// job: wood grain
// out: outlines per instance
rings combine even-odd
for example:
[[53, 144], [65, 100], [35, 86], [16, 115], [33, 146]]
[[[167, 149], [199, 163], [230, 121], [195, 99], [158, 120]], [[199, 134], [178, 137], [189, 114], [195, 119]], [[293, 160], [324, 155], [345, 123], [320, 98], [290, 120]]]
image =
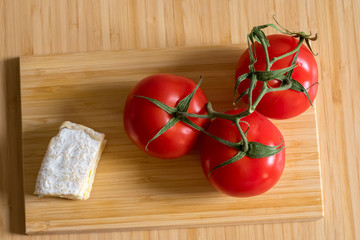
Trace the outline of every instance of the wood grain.
[[[214, 108], [224, 112], [231, 108], [234, 79], [234, 70], [239, 57], [247, 47], [239, 45], [223, 45], [210, 47], [187, 47], [117, 52], [100, 52], [32, 57], [22, 57], [20, 61], [23, 151], [26, 233], [110, 230], [155, 229], [173, 227], [177, 228], [193, 226], [228, 225], [243, 223], [253, 223], [315, 220], [323, 217], [316, 124], [314, 107], [301, 116], [285, 121], [274, 121], [283, 134], [286, 145], [286, 165], [281, 179], [272, 190], [260, 196], [249, 198], [231, 198], [216, 192], [207, 182], [202, 172], [199, 153], [195, 150], [189, 155], [172, 161], [149, 157], [130, 142], [124, 130], [122, 120], [123, 110], [127, 95], [138, 81], [151, 74], [164, 73], [181, 75], [195, 80], [202, 74], [205, 80], [202, 88], [208, 96]], [[33, 195], [37, 173], [39, 169], [50, 138], [55, 135], [60, 124], [68, 120], [85, 125], [105, 133], [108, 143], [98, 168], [91, 199], [84, 201], [69, 201], [53, 198], [40, 199]]]
[[[298, 1], [272, 0], [266, 1], [258, 0], [248, 1], [226, 0], [168, 0], [129, 1], [105, 0], [67, 0], [0, 0], [0, 172], [0, 239], [161, 239], [360, 239], [360, 163], [360, 131], [358, 125], [360, 121], [360, 84], [359, 77], [360, 54], [359, 45], [360, 3], [356, 0], [314, 0]], [[24, 213], [22, 191], [20, 103], [19, 94], [19, 64], [17, 58], [24, 55], [36, 55], [103, 50], [114, 50], [161, 47], [213, 45], [214, 44], [245, 43], [246, 35], [252, 26], [272, 22], [273, 14], [285, 26], [292, 30], [319, 32], [319, 40], [313, 44], [314, 51], [319, 53], [317, 59], [320, 69], [320, 84], [316, 108], [319, 130], [322, 182], [324, 192], [325, 220], [311, 222], [244, 225], [221, 227], [199, 228], [85, 234], [52, 235], [32, 237], [24, 236]]]

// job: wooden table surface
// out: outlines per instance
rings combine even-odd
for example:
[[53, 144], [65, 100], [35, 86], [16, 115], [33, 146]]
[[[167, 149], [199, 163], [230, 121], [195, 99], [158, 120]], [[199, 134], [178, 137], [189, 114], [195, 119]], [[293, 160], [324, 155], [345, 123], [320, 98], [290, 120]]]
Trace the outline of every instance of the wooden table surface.
[[[0, 84], [0, 239], [61, 239], [65, 240], [76, 239], [360, 239], [360, 146], [360, 81], [359, 77], [360, 51], [360, 0], [289, 1], [267, 1], [253, 0], [246, 3], [234, 0], [154, 0], [150, 1], [140, 0], [114, 1], [106, 0], [56, 0], [52, 1], [30, 0], [0, 0]], [[317, 59], [320, 69], [320, 84], [316, 109], [318, 121], [323, 191], [324, 195], [325, 215], [324, 219], [316, 222], [302, 222], [199, 228], [80, 234], [29, 236], [24, 235], [24, 215], [22, 187], [20, 106], [19, 97], [19, 56], [126, 49], [210, 45], [236, 43], [245, 43], [247, 34], [252, 26], [271, 22], [274, 14], [278, 21], [291, 30], [319, 32], [319, 41], [313, 44], [314, 51], [319, 53]]]

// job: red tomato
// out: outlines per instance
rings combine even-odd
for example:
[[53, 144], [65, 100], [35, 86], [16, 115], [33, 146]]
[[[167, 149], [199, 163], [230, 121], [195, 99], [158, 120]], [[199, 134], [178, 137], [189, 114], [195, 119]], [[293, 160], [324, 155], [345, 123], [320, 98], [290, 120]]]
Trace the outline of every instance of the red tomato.
[[[236, 155], [238, 151], [233, 148], [223, 144], [212, 138], [206, 135], [203, 135], [201, 150], [201, 158], [203, 170], [209, 181], [217, 190], [225, 194], [236, 197], [247, 197], [257, 195], [268, 191], [280, 178], [284, 168], [285, 160], [285, 148], [276, 154], [272, 156], [261, 158], [251, 158], [246, 156], [235, 162], [216, 169], [209, 174], [212, 169]], [[256, 111], [240, 120], [245, 121], [250, 125], [247, 135], [248, 142], [258, 142], [270, 146], [276, 146], [280, 144], [283, 139], [282, 135], [275, 125], [265, 117]], [[232, 142], [239, 142], [241, 138], [240, 134], [235, 125], [231, 121], [217, 118], [208, 127], [207, 131], [212, 134]], [[244, 111], [240, 109], [229, 111], [226, 113], [234, 115]], [[249, 125], [239, 122], [243, 132], [247, 129]]]
[[[196, 142], [200, 133], [181, 121], [178, 122], [167, 131], [149, 144], [147, 152], [144, 147], [172, 117], [172, 116], [154, 104], [147, 100], [139, 97], [134, 97], [134, 95], [143, 96], [155, 99], [171, 107], [176, 107], [179, 101], [191, 93], [196, 86], [195, 82], [187, 78], [168, 74], [158, 74], [147, 77], [138, 83], [133, 89], [129, 95], [126, 102], [124, 112], [124, 126], [127, 134], [133, 142], [136, 145], [142, 150], [152, 156], [160, 158], [177, 158], [182, 156], [189, 152]], [[206, 114], [205, 106], [208, 101], [203, 91], [199, 88], [192, 99], [188, 111], [189, 113]], [[207, 127], [208, 119], [190, 118], [194, 123], [202, 127]]]
[[[284, 91], [272, 92], [266, 94], [256, 108], [257, 111], [268, 117], [276, 119], [285, 119], [298, 116], [309, 108], [310, 104], [304, 93], [289, 89]], [[294, 70], [292, 74], [292, 78], [298, 81], [308, 91], [311, 101], [315, 99], [317, 92], [318, 71], [317, 64], [313, 55], [308, 48], [302, 45], [299, 52], [296, 64], [298, 65]], [[282, 55], [296, 48], [298, 40], [290, 36], [277, 34], [268, 36], [270, 47], [268, 47], [269, 56], [270, 60], [275, 57]], [[263, 48], [259, 43], [254, 44], [257, 57], [257, 61], [254, 65], [256, 71], [264, 71], [266, 68], [266, 60]], [[248, 49], [242, 55], [239, 60], [236, 71], [236, 79], [243, 74], [249, 72], [248, 66], [250, 63]], [[291, 64], [295, 54], [289, 56], [279, 60], [272, 65], [271, 70], [279, 69], [291, 66]], [[238, 92], [241, 93], [249, 87], [250, 80], [248, 79], [242, 82], [239, 87]], [[263, 83], [259, 82], [253, 92], [253, 101], [255, 100], [261, 89]], [[268, 85], [272, 87], [278, 87], [280, 82], [276, 80], [268, 81]], [[247, 95], [242, 99], [248, 104], [248, 96]]]

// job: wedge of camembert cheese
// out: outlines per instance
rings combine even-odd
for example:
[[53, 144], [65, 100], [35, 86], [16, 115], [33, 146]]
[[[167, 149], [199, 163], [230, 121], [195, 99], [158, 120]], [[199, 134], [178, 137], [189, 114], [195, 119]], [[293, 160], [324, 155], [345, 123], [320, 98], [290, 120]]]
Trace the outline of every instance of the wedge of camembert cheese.
[[41, 196], [51, 196], [72, 199], [86, 200], [90, 197], [90, 193], [92, 188], [98, 163], [106, 143], [105, 135], [97, 132], [92, 129], [79, 124], [66, 121], [60, 126], [59, 133], [54, 137], [51, 140], [39, 171], [34, 194]]

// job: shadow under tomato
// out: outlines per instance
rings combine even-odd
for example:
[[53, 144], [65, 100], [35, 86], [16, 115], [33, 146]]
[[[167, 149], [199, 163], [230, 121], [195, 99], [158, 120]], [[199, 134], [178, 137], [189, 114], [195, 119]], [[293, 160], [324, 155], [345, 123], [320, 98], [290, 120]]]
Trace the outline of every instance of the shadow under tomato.
[[169, 196], [180, 195], [195, 195], [215, 191], [209, 184], [204, 175], [201, 167], [200, 154], [195, 150], [185, 156], [177, 159], [158, 159], [149, 157], [140, 164], [137, 164], [137, 170], [140, 178], [143, 180], [141, 184], [142, 188], [149, 190], [149, 193], [154, 192], [165, 195], [169, 194]]

